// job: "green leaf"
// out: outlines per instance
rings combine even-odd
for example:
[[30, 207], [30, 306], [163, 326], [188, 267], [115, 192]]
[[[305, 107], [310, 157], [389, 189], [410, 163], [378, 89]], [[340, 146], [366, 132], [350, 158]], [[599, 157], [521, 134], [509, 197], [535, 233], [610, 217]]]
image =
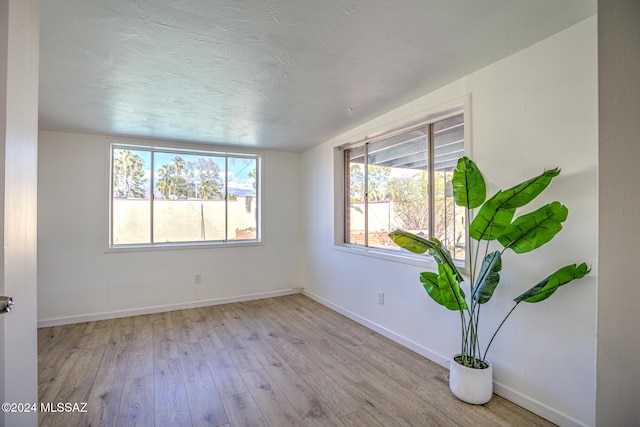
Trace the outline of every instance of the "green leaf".
[[507, 190], [499, 192], [496, 196], [498, 196], [496, 201], [500, 204], [500, 209], [511, 209], [521, 207], [527, 204], [534, 199], [548, 187], [554, 177], [558, 176], [560, 173], [560, 168], [554, 168], [554, 169], [546, 171], [541, 174]]
[[524, 206], [540, 194], [549, 185], [553, 178], [560, 173], [560, 169], [554, 168], [524, 182], [507, 190], [499, 191], [483, 204], [470, 226], [469, 231], [471, 237], [476, 240], [493, 240], [497, 238], [510, 223], [515, 213], [516, 208]]
[[553, 202], [535, 211], [517, 218], [510, 226], [506, 228], [498, 238], [498, 240], [505, 248], [509, 248], [519, 254], [531, 251], [543, 245], [552, 239], [562, 228], [562, 223], [566, 220], [568, 213], [566, 206], [562, 205], [558, 202]]
[[434, 301], [450, 310], [459, 311], [467, 309], [467, 305], [465, 300], [465, 296], [456, 279], [455, 274], [451, 268], [445, 264], [439, 264], [438, 268], [439, 274], [431, 272], [425, 272], [421, 273], [420, 279], [425, 289]]
[[463, 157], [458, 160], [456, 169], [454, 171], [452, 181], [453, 194], [456, 205], [465, 207], [469, 209], [475, 208], [479, 206], [485, 201], [486, 195], [486, 185], [483, 176], [473, 161], [466, 157]]
[[463, 278], [454, 263], [450, 253], [437, 238], [426, 239], [406, 231], [399, 229], [389, 233], [389, 237], [399, 246], [414, 253], [421, 254], [425, 253], [428, 249], [438, 264], [445, 264], [449, 266], [455, 274], [458, 281], [463, 281]]
[[492, 296], [494, 291], [499, 283], [500, 277], [499, 273], [502, 267], [501, 254], [498, 250], [485, 256], [484, 260], [473, 291], [472, 298], [481, 305], [489, 301]]
[[434, 242], [406, 231], [399, 229], [389, 233], [389, 237], [400, 247], [417, 254], [422, 254], [436, 246]]
[[497, 238], [511, 222], [516, 209], [501, 209], [501, 203], [496, 198], [500, 192], [484, 203], [473, 220], [469, 228], [470, 237], [476, 240], [493, 240]]
[[434, 237], [429, 240], [436, 244], [434, 248], [430, 250], [430, 253], [434, 258], [438, 264], [447, 265], [453, 272], [456, 278], [460, 282], [464, 280], [461, 274], [454, 263], [450, 253], [442, 243], [436, 238]]
[[583, 263], [577, 266], [574, 264], [563, 267], [522, 294], [513, 300], [518, 303], [523, 302], [534, 303], [542, 301], [551, 296], [559, 287], [576, 279], [582, 278], [592, 270], [587, 267], [586, 263]]

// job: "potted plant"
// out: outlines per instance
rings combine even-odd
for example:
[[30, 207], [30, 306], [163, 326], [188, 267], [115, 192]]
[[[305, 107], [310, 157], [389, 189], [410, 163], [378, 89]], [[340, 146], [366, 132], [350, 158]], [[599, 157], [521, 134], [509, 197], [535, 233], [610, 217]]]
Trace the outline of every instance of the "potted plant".
[[[590, 270], [585, 263], [568, 265], [557, 270], [514, 299], [515, 304], [502, 321], [483, 350], [479, 343], [480, 306], [488, 302], [499, 284], [503, 253], [507, 250], [520, 254], [530, 252], [549, 242], [562, 228], [562, 223], [567, 219], [568, 209], [556, 201], [514, 219], [517, 209], [526, 205], [542, 193], [560, 172], [558, 168], [547, 171], [507, 190], [499, 191], [487, 200], [485, 181], [477, 166], [467, 156], [458, 160], [452, 179], [453, 195], [456, 205], [467, 208], [467, 217], [472, 209], [478, 209], [469, 227], [469, 236], [474, 242], [470, 255], [468, 296], [461, 285], [464, 280], [449, 252], [437, 238], [427, 239], [403, 230], [392, 231], [389, 235], [394, 242], [403, 248], [418, 254], [429, 252], [437, 262], [438, 272], [421, 272], [420, 280], [428, 294], [434, 301], [450, 310], [459, 312], [461, 323], [461, 350], [450, 362], [450, 388], [457, 397], [469, 403], [484, 404], [491, 399], [493, 387], [492, 366], [485, 357], [496, 335], [506, 320], [521, 302], [536, 303], [547, 299], [561, 286], [586, 275]], [[496, 241], [502, 246], [501, 250], [489, 250], [497, 246]]]

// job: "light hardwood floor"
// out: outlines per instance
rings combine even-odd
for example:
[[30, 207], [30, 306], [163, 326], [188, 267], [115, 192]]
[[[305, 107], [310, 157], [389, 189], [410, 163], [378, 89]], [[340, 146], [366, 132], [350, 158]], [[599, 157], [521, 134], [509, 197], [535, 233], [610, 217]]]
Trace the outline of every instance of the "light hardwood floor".
[[454, 398], [449, 391], [444, 368], [301, 295], [39, 329], [39, 401], [47, 403], [87, 403], [86, 412], [40, 412], [39, 425], [46, 426], [367, 426], [547, 426], [552, 424], [497, 396], [484, 406], [467, 405]]

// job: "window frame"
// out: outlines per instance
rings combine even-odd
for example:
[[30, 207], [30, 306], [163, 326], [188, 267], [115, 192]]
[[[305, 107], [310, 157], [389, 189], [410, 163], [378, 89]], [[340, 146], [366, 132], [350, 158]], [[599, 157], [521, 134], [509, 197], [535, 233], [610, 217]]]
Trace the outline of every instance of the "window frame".
[[[409, 115], [402, 116], [377, 127], [351, 134], [349, 138], [337, 139], [334, 143], [334, 231], [334, 250], [374, 258], [435, 269], [437, 265], [432, 256], [415, 254], [405, 250], [399, 251], [350, 243], [346, 243], [346, 221], [347, 193], [345, 184], [346, 180], [346, 170], [344, 150], [398, 135], [460, 114], [464, 115], [464, 156], [471, 156], [472, 149], [471, 128], [470, 93], [433, 108], [429, 108]], [[465, 275], [470, 258], [468, 224], [468, 219], [465, 224], [464, 235], [466, 249], [464, 260], [453, 260]], [[365, 125], [357, 129], [367, 129]], [[431, 145], [428, 150], [433, 151]]]
[[[264, 173], [264, 152], [211, 145], [191, 144], [172, 142], [156, 142], [148, 144], [141, 142], [128, 140], [110, 139], [107, 145], [107, 196], [108, 204], [106, 208], [107, 216], [107, 231], [105, 241], [105, 253], [118, 252], [144, 251], [225, 247], [260, 246], [264, 245], [262, 228], [263, 196], [262, 177]], [[149, 151], [151, 158], [149, 169], [153, 172], [154, 164], [154, 153], [174, 153], [178, 155], [196, 155], [224, 157], [226, 165], [229, 158], [246, 158], [256, 161], [256, 238], [243, 240], [214, 240], [171, 242], [153, 242], [153, 207], [154, 197], [152, 189], [149, 200], [151, 225], [149, 230], [150, 238], [150, 243], [135, 243], [113, 244], [113, 191], [114, 153], [115, 149], [140, 150]], [[227, 182], [227, 172], [223, 177], [225, 184], [225, 230], [228, 230], [227, 217], [229, 196]]]

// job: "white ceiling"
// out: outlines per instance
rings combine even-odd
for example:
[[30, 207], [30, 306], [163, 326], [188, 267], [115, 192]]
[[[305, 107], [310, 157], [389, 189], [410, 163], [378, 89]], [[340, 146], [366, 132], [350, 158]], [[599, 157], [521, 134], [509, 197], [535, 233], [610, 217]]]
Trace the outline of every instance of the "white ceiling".
[[235, 145], [302, 152], [378, 115], [545, 38], [596, 13], [596, 0], [226, 0], [41, 0], [40, 91], [40, 129]]

